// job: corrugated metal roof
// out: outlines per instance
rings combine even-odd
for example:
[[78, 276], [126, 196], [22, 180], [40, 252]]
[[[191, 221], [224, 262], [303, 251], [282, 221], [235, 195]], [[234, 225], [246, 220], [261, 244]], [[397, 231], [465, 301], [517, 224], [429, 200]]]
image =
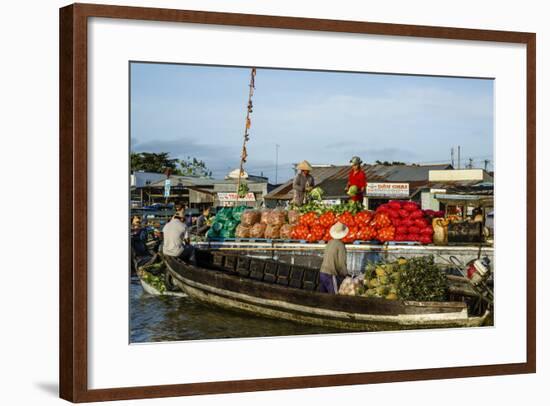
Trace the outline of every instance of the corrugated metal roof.
[[[393, 166], [379, 165], [362, 165], [368, 182], [405, 182], [410, 183], [410, 187], [417, 188], [428, 183], [429, 173], [430, 170], [440, 170], [452, 168], [449, 164], [440, 164], [438, 165], [397, 165]], [[316, 185], [321, 187], [325, 192], [326, 198], [337, 198], [346, 197], [344, 190], [352, 166], [346, 165], [344, 166], [328, 166], [314, 167], [310, 174], [314, 177]], [[266, 195], [264, 199], [289, 200], [292, 198], [292, 178]]]
[[[215, 183], [215, 179], [195, 177], [185, 176], [171, 175], [169, 178], [171, 182], [171, 187], [182, 186], [211, 186]], [[156, 182], [151, 183], [148, 187], [164, 187], [165, 178]]]
[[[236, 184], [238, 180], [234, 179], [218, 179], [195, 177], [187, 176], [171, 175], [170, 178], [172, 187], [181, 186], [211, 186], [223, 184]], [[260, 183], [267, 183], [267, 178], [251, 176], [245, 182], [253, 184]], [[146, 186], [153, 187], [164, 187], [165, 178], [156, 182], [154, 182]]]

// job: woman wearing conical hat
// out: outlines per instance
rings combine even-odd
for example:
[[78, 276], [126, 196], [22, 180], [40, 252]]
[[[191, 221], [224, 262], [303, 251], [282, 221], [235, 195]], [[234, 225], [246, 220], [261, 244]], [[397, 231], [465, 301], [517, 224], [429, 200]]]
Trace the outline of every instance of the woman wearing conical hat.
[[297, 165], [298, 172], [294, 179], [293, 184], [293, 203], [298, 206], [302, 206], [305, 202], [306, 198], [306, 194], [315, 186], [314, 178], [310, 173], [312, 170], [312, 166], [305, 160]]

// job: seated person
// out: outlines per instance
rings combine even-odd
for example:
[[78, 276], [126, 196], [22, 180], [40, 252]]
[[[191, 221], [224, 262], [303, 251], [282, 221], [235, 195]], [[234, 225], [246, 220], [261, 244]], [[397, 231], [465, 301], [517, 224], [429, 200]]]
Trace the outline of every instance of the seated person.
[[195, 254], [194, 247], [190, 244], [189, 235], [189, 229], [185, 223], [183, 216], [176, 214], [163, 228], [163, 252], [164, 256], [179, 257], [187, 262], [195, 263]]
[[197, 225], [197, 234], [200, 235], [205, 235], [208, 230], [210, 227], [209, 222], [210, 208], [205, 208], [200, 216], [198, 217], [196, 227]]

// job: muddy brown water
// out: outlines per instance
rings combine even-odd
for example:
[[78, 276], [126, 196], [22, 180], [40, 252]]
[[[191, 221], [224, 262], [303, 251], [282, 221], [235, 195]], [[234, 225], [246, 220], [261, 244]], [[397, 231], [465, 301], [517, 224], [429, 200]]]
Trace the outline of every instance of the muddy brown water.
[[198, 303], [187, 297], [153, 296], [144, 292], [138, 278], [133, 275], [130, 285], [130, 343], [137, 343], [233, 338], [285, 336], [343, 332], [338, 330], [266, 318], [257, 317], [243, 313], [230, 311]]

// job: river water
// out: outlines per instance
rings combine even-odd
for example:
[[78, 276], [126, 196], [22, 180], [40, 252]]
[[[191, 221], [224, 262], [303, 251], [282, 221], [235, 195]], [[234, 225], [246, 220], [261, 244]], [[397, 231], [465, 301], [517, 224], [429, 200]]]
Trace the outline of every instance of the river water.
[[229, 311], [198, 303], [187, 297], [153, 296], [144, 292], [137, 277], [132, 275], [130, 287], [130, 342], [134, 343], [231, 338], [285, 336], [341, 332], [338, 330], [306, 325], [280, 320], [256, 317], [243, 313]]

